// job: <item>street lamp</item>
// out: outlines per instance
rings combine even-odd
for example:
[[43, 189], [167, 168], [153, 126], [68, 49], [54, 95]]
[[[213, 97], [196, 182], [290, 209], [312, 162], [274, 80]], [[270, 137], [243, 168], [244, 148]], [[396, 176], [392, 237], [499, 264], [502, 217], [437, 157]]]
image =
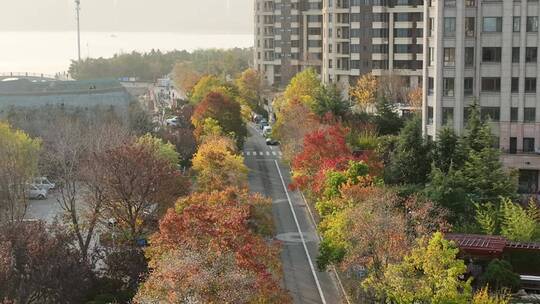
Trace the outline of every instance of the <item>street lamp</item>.
[[76, 8], [77, 27], [77, 33], [78, 51], [78, 61], [81, 62], [81, 52], [80, 33], [80, 0], [75, 0]]

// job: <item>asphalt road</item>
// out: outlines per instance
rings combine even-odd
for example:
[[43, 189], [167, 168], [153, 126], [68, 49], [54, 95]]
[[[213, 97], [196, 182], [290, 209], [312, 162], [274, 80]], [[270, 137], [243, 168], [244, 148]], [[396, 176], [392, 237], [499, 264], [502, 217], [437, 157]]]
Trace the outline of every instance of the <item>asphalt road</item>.
[[283, 244], [281, 257], [284, 273], [284, 286], [290, 293], [295, 303], [325, 303], [332, 304], [342, 303], [340, 293], [332, 273], [328, 272], [319, 272], [316, 267], [316, 262], [319, 240], [316, 233], [316, 229], [300, 193], [286, 190], [291, 181], [289, 167], [281, 161], [281, 152], [278, 147], [267, 146], [264, 139], [258, 130], [250, 126], [249, 133], [243, 153], [245, 162], [249, 169], [249, 182], [251, 191], [260, 193], [272, 199], [273, 203], [273, 215], [276, 228], [276, 236]]

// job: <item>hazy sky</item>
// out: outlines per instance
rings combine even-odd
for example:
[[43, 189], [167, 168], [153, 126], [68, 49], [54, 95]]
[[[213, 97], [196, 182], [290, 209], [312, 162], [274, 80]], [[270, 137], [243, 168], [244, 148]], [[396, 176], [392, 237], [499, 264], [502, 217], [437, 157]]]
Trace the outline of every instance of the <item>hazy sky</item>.
[[[253, 16], [253, 0], [81, 0], [81, 26], [84, 31], [109, 31], [113, 32], [128, 31], [170, 31], [188, 33], [237, 33], [248, 34], [252, 32]], [[75, 19], [74, 0], [0, 0], [0, 31], [66, 31], [75, 29]]]

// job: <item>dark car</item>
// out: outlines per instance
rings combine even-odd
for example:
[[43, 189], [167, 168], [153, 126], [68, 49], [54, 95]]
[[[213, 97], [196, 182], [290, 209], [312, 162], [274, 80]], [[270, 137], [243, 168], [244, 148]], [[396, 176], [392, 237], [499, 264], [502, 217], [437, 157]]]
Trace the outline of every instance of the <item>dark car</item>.
[[279, 145], [279, 141], [276, 140], [271, 138], [267, 138], [266, 140], [266, 144], [270, 146], [270, 145], [272, 146]]

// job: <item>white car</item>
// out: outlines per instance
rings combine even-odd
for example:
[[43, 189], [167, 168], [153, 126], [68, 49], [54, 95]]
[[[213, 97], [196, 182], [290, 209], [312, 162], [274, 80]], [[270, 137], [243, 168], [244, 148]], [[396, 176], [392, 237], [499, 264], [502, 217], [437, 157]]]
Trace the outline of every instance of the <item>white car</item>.
[[49, 191], [55, 189], [56, 185], [50, 181], [47, 177], [38, 177], [33, 180], [32, 184], [39, 188], [39, 189], [43, 189]]
[[47, 199], [47, 190], [38, 188], [38, 187], [32, 184], [29, 184], [27, 187], [27, 195], [29, 199], [34, 199], [43, 200]]
[[272, 131], [272, 127], [270, 126], [265, 126], [263, 129], [263, 136], [267, 136], [271, 135]]
[[180, 122], [179, 118], [177, 116], [173, 116], [175, 117], [166, 120], [166, 125], [173, 126], [178, 126]]

